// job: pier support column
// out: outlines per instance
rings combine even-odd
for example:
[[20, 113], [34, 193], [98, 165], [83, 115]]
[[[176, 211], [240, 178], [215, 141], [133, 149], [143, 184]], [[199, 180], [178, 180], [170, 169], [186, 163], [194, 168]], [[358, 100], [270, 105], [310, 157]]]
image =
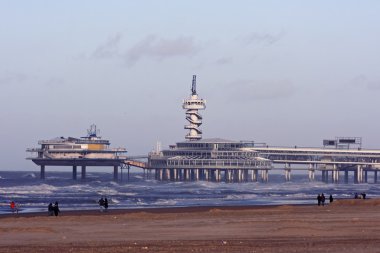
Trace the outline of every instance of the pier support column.
[[258, 178], [258, 170], [256, 169], [257, 170], [253, 170], [252, 173], [252, 181], [257, 182]]
[[322, 182], [325, 182], [326, 181], [325, 176], [326, 178], [326, 173], [325, 172], [327, 171], [323, 170], [322, 171]]
[[291, 170], [289, 169], [285, 169], [285, 181], [290, 181], [291, 179]]
[[356, 181], [358, 183], [362, 183], [363, 176], [362, 173], [363, 175], [362, 167], [363, 166], [359, 165], [357, 167], [357, 174], [356, 172], [357, 176]]
[[159, 169], [159, 180], [162, 181], [163, 179], [163, 169]]
[[232, 172], [229, 168], [227, 171], [227, 181], [230, 182], [232, 181]]
[[286, 163], [285, 166], [285, 181], [290, 181], [291, 173], [290, 175], [291, 171], [291, 167], [289, 163]]
[[173, 176], [172, 181], [177, 181], [177, 169], [173, 169]]
[[314, 170], [310, 169], [308, 171], [308, 175], [309, 181], [314, 181], [315, 174]]
[[377, 181], [377, 171], [378, 170], [374, 171], [374, 182], [376, 185]]
[[86, 179], [86, 166], [81, 166], [81, 178], [82, 180]]
[[358, 167], [354, 172], [354, 181], [355, 185], [357, 183], [359, 183], [358, 178], [359, 173], [358, 172]]
[[268, 182], [269, 177], [268, 174], [269, 176], [268, 170], [262, 170], [261, 173], [261, 177], [263, 182]]
[[315, 172], [313, 164], [309, 164], [309, 171], [308, 169], [309, 175], [309, 181], [314, 181], [315, 177]]
[[116, 181], [118, 180], [118, 166], [114, 166], [114, 171], [113, 180]]
[[40, 179], [45, 179], [45, 165], [41, 165], [40, 168]]
[[368, 172], [366, 169], [364, 172], [364, 182], [367, 183], [368, 183]]
[[333, 183], [338, 183], [339, 179], [339, 169], [338, 171], [337, 166], [335, 163], [333, 166], [332, 177]]
[[284, 169], [285, 175], [285, 181], [288, 181], [288, 170], [286, 169]]
[[348, 184], [348, 170], [345, 170], [345, 174], [344, 178], [345, 184]]
[[77, 166], [73, 166], [72, 177], [73, 180], [76, 180], [77, 178]]

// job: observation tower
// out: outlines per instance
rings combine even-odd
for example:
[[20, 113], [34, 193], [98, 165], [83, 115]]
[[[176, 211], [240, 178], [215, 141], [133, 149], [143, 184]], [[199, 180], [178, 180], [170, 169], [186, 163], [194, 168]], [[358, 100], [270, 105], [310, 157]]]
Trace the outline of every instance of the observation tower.
[[206, 107], [206, 101], [198, 97], [198, 95], [196, 91], [196, 75], [193, 75], [191, 94], [190, 98], [188, 99], [183, 100], [183, 109], [186, 109], [186, 120], [190, 123], [187, 125], [185, 125], [184, 129], [189, 129], [189, 133], [185, 136], [185, 138], [191, 141], [199, 140], [202, 139], [202, 132], [199, 128], [202, 123], [202, 117], [198, 112], [198, 110], [204, 110]]

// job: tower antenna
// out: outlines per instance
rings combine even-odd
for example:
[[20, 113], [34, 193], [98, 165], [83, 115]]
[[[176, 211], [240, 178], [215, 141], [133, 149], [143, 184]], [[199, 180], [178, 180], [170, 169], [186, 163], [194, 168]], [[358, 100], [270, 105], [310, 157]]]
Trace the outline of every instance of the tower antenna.
[[197, 95], [196, 90], [196, 75], [193, 75], [192, 86], [192, 95]]

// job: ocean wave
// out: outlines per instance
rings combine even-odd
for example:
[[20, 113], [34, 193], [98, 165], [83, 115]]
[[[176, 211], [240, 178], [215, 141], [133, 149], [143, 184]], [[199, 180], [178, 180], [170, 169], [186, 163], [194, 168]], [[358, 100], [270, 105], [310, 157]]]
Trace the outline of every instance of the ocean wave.
[[303, 177], [292, 177], [292, 182], [285, 182], [282, 175], [275, 175], [270, 177], [270, 182], [266, 183], [258, 182], [234, 183], [197, 181], [193, 182], [177, 182], [149, 180], [144, 180], [142, 174], [131, 174], [130, 181], [114, 182], [112, 173], [91, 173], [91, 177], [84, 180], [71, 180], [71, 172], [49, 172], [49, 177], [45, 180], [40, 180], [35, 173], [23, 172], [1, 172], [0, 201], [0, 213], [9, 209], [9, 203], [12, 199], [23, 207], [22, 212], [41, 210], [46, 211], [47, 205], [51, 202], [59, 201], [62, 210], [93, 209], [98, 209], [98, 199], [103, 196], [108, 198], [111, 208], [132, 208], [184, 206], [233, 205], [257, 205], [280, 204], [314, 203], [317, 195], [323, 192], [325, 195], [333, 194], [334, 198], [351, 198], [356, 193], [366, 192], [368, 197], [380, 197], [380, 184], [328, 184], [318, 181], [310, 182]]
[[36, 178], [36, 177], [35, 173], [28, 173], [26, 174], [25, 174], [21, 177], [26, 178]]

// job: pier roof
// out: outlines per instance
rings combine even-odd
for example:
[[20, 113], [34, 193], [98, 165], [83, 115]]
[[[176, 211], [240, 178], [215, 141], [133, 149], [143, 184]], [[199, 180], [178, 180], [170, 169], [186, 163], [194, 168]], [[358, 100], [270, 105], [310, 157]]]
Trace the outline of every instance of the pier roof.
[[239, 141], [235, 141], [219, 138], [209, 138], [205, 139], [190, 141], [184, 141], [178, 143], [240, 143]]

